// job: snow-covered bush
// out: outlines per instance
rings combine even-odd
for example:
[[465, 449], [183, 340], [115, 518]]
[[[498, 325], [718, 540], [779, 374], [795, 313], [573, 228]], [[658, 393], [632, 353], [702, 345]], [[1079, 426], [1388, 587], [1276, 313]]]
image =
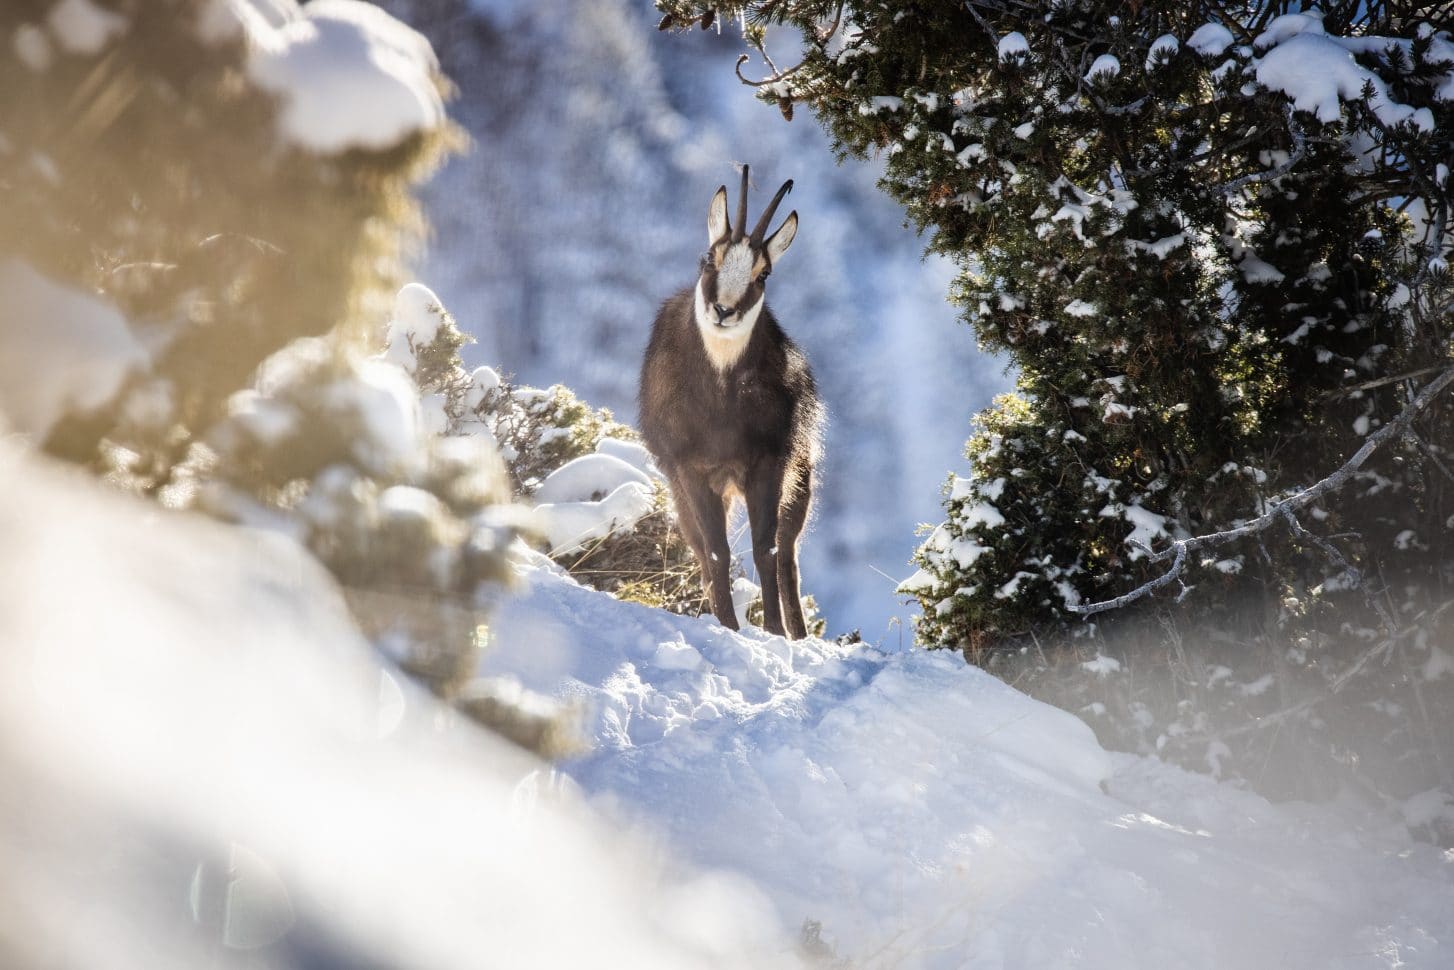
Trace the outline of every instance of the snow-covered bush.
[[610, 410], [594, 408], [561, 384], [544, 389], [518, 385], [486, 365], [466, 373], [456, 353], [466, 339], [436, 297], [423, 287], [410, 286], [400, 293], [393, 321], [387, 330], [385, 355], [419, 380], [428, 425], [454, 435], [479, 436], [497, 445], [513, 493], [536, 507], [534, 541], [582, 582], [624, 598], [694, 616], [706, 609], [696, 560], [674, 526], [666, 486], [634, 430], [614, 420]]
[[[8, 188], [0, 216], [0, 259], [16, 260], [58, 285], [101, 297], [120, 314], [143, 353], [118, 381], [97, 382], [48, 424], [23, 429], [50, 452], [94, 467], [135, 490], [158, 491], [259, 363], [295, 338], [340, 329], [357, 334], [383, 314], [400, 273], [399, 259], [421, 228], [412, 188], [457, 138], [442, 111], [443, 82], [424, 38], [367, 3], [335, 0], [300, 6], [293, 0], [36, 0], [0, 8], [0, 84], [6, 92], [0, 135], [0, 182]], [[13, 395], [52, 395], [54, 377], [34, 371], [6, 389]]]
[[252, 387], [231, 397], [227, 417], [213, 427], [187, 467], [187, 485], [173, 488], [166, 497], [175, 504], [190, 504], [228, 520], [290, 534], [334, 573], [365, 633], [404, 668], [469, 715], [534, 751], [557, 754], [569, 746], [569, 733], [555, 706], [475, 677], [479, 649], [488, 643], [488, 615], [499, 588], [513, 579], [507, 546], [534, 527], [529, 511], [515, 503], [505, 466], [489, 434], [448, 433], [446, 388], [461, 385], [458, 349], [463, 339], [431, 291], [413, 283], [398, 293], [386, 353], [369, 358], [340, 338], [302, 338], [263, 362]]
[[[7, 103], [0, 129], [0, 176], [9, 200], [0, 210], [0, 293], [9, 309], [0, 337], [0, 426], [22, 432], [32, 445], [90, 467], [115, 485], [250, 525], [285, 532], [310, 549], [342, 583], [364, 631], [403, 666], [472, 715], [538, 752], [560, 751], [565, 733], [554, 709], [471, 680], [492, 593], [511, 576], [504, 550], [525, 522], [496, 449], [488, 438], [441, 437], [433, 400], [421, 400], [413, 372], [366, 354], [421, 223], [411, 190], [457, 138], [442, 111], [444, 84], [428, 42], [376, 7], [356, 0], [144, 0], [37, 0], [0, 10], [0, 77]], [[420, 356], [419, 377], [457, 364], [457, 343]]]

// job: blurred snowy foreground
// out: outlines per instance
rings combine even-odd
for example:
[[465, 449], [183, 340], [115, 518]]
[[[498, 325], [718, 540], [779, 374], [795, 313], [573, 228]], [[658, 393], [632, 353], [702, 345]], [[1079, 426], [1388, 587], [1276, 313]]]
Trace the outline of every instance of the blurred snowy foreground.
[[325, 574], [285, 541], [180, 517], [121, 497], [9, 450], [0, 450], [6, 497], [0, 512], [0, 822], [0, 967], [182, 968], [187, 967], [689, 967], [1260, 968], [1447, 967], [1454, 963], [1454, 859], [1394, 832], [1356, 831], [1332, 809], [1279, 805], [1147, 759], [1105, 753], [1076, 718], [1030, 700], [950, 655], [795, 643], [622, 603], [579, 586], [546, 561], [520, 552], [521, 591], [499, 607], [482, 666], [577, 706], [592, 750], [554, 772], [451, 716], [370, 655]]

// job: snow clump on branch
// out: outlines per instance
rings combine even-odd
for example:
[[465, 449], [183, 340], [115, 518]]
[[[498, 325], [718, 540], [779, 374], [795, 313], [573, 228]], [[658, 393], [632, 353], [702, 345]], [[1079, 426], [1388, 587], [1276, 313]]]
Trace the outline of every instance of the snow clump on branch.
[[243, 35], [248, 47], [247, 70], [252, 81], [282, 97], [284, 105], [279, 121], [284, 134], [297, 146], [321, 154], [338, 154], [352, 149], [387, 150], [416, 134], [440, 128], [445, 122], [437, 59], [427, 39], [379, 8], [359, 0], [316, 0], [301, 8], [292, 0], [213, 0], [199, 23], [205, 39], [216, 41]]

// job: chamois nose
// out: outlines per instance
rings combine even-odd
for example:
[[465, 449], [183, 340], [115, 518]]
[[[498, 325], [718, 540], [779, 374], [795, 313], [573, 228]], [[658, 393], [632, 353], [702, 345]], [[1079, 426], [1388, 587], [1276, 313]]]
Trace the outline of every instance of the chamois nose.
[[731, 315], [732, 311], [730, 308], [719, 303], [715, 303], [714, 308], [720, 320], [724, 320]]

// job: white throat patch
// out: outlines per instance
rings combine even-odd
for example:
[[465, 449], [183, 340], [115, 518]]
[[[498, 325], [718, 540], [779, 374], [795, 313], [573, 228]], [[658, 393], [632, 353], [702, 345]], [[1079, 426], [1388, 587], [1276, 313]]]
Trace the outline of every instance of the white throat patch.
[[708, 310], [700, 279], [695, 287], [694, 302], [694, 315], [709, 358], [719, 374], [723, 374], [737, 362], [745, 350], [765, 300], [760, 298], [753, 306], [741, 314], [738, 321], [727, 327], [719, 326], [715, 321], [715, 313]]

